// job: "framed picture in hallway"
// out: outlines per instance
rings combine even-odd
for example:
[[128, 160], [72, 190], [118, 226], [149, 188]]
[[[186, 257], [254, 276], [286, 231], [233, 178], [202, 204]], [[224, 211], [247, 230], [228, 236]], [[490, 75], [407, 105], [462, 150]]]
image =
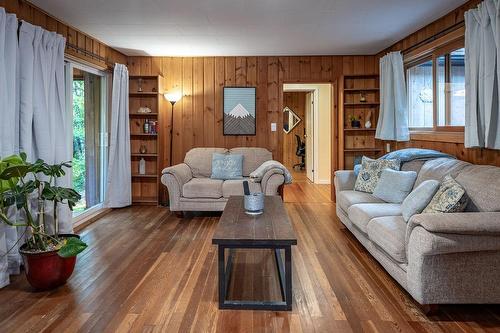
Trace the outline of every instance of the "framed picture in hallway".
[[256, 87], [224, 87], [223, 94], [223, 135], [240, 135], [249, 136], [256, 135]]

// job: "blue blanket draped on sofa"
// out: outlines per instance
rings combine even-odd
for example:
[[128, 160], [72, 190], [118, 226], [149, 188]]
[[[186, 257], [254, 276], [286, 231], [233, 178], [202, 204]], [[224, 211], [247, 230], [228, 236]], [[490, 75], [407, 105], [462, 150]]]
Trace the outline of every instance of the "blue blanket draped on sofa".
[[[454, 156], [440, 152], [435, 150], [418, 148], [407, 148], [405, 149], [397, 150], [386, 154], [379, 159], [395, 159], [400, 160], [401, 164], [415, 160], [426, 160], [440, 158], [447, 158], [456, 159]], [[361, 164], [354, 165], [354, 171], [356, 175], [360, 172]]]

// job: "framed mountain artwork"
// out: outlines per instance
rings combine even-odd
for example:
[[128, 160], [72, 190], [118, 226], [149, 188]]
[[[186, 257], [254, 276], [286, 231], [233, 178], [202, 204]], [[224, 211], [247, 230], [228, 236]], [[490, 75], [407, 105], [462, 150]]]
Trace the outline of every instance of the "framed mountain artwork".
[[256, 135], [256, 87], [224, 87], [223, 96], [223, 123], [223, 135], [240, 135], [249, 136]]

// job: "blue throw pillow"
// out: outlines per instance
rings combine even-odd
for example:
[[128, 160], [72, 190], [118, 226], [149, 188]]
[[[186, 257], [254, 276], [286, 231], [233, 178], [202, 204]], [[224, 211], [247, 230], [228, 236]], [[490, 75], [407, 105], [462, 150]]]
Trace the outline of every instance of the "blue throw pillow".
[[211, 178], [214, 179], [226, 180], [235, 179], [241, 179], [243, 171], [243, 155], [239, 154], [226, 154], [214, 153], [212, 156], [212, 171]]
[[402, 203], [407, 196], [411, 192], [417, 177], [417, 173], [413, 171], [397, 171], [390, 169], [384, 169], [373, 192], [373, 196], [390, 203]]

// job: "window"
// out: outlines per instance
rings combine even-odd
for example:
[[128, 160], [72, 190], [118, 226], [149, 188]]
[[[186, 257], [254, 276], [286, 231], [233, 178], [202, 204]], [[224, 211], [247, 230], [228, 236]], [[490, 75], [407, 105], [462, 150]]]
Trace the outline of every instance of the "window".
[[102, 72], [70, 63], [68, 67], [69, 72], [68, 79], [68, 87], [71, 87], [71, 92], [73, 123], [73, 160], [72, 177], [73, 187], [83, 197], [74, 208], [73, 215], [77, 216], [91, 208], [101, 204], [104, 197], [104, 187], [107, 168], [107, 145], [105, 141], [106, 125], [106, 78]]
[[407, 67], [406, 73], [407, 77], [408, 97], [409, 127], [413, 129], [428, 129], [441, 130], [454, 129], [458, 131], [464, 126], [465, 120], [465, 51], [463, 47], [463, 40], [449, 44], [428, 53], [422, 58]]
[[440, 56], [437, 59], [437, 75], [438, 97], [438, 118], [437, 120], [438, 126], [464, 126], [465, 122], [465, 65], [464, 58], [466, 50], [462, 48]]
[[433, 128], [433, 64], [432, 60], [427, 60], [427, 61], [409, 68], [407, 72], [408, 100], [409, 114], [409, 124], [410, 128]]

